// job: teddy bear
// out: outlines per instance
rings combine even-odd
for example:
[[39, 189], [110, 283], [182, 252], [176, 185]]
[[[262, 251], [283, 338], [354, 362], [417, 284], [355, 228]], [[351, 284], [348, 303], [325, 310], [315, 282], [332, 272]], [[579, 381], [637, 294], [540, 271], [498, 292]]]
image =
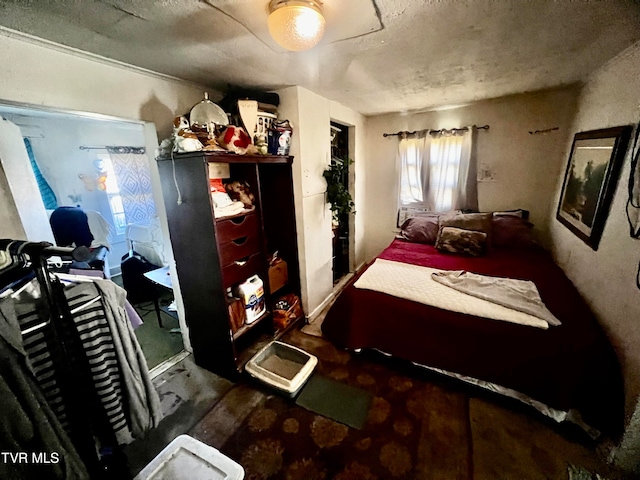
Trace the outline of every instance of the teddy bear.
[[242, 202], [246, 208], [251, 208], [254, 204], [255, 198], [254, 194], [250, 190], [250, 185], [245, 181], [239, 181], [235, 180], [225, 184], [225, 189], [229, 195], [232, 200], [236, 200]]

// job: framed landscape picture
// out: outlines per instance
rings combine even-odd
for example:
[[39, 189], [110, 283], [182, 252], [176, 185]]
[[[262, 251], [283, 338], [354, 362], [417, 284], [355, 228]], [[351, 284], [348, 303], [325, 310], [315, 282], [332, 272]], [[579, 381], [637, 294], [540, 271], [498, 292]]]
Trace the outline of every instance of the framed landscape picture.
[[574, 138], [566, 169], [564, 180], [556, 217], [565, 226], [593, 249], [597, 250], [615, 190], [619, 173], [625, 154], [631, 131], [631, 125], [577, 133]]

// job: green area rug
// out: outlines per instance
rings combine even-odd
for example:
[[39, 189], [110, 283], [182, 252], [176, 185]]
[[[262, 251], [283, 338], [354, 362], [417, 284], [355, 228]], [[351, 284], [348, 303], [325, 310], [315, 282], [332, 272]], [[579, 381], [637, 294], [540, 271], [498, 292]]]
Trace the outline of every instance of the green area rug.
[[365, 390], [332, 380], [314, 373], [303, 387], [296, 400], [296, 404], [308, 410], [356, 429], [362, 429], [367, 419], [369, 409], [373, 400], [373, 395]]

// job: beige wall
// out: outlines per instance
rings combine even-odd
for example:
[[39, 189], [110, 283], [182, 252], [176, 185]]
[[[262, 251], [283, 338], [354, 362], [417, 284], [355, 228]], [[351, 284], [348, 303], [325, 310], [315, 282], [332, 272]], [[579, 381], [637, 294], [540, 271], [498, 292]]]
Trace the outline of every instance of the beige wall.
[[[299, 248], [303, 306], [308, 317], [313, 318], [333, 296], [333, 278], [331, 224], [331, 212], [325, 199], [326, 183], [322, 175], [330, 160], [330, 121], [335, 120], [351, 127], [354, 135], [354, 177], [353, 187], [356, 200], [356, 210], [359, 210], [358, 199], [363, 197], [359, 192], [364, 169], [364, 116], [301, 87], [291, 87], [278, 91], [280, 98], [279, 117], [288, 119], [292, 122], [294, 130], [291, 153], [295, 157], [293, 166], [294, 176], [294, 187]], [[362, 231], [360, 217], [356, 213], [352, 230], [353, 249], [356, 253], [354, 263], [362, 256]]]
[[[203, 97], [203, 88], [165, 77], [78, 52], [50, 43], [11, 37], [4, 32], [0, 37], [0, 49], [3, 53], [4, 68], [0, 69], [0, 102], [10, 102], [49, 108], [55, 110], [71, 111], [110, 116], [144, 122], [152, 122], [156, 125], [159, 139], [164, 138], [170, 134], [174, 117], [185, 112]], [[14, 204], [13, 199], [3, 196], [1, 201], [8, 205]], [[153, 187], [159, 191], [159, 182]], [[19, 218], [13, 218], [13, 222], [19, 223]], [[151, 155], [155, 148], [154, 144], [150, 149]], [[151, 162], [153, 168], [156, 162]]]
[[[640, 469], [640, 407], [638, 400], [640, 393], [640, 291], [636, 286], [636, 274], [640, 260], [640, 241], [630, 238], [625, 209], [628, 196], [627, 185], [630, 172], [631, 152], [629, 147], [615, 195], [598, 250], [594, 251], [554, 219], [551, 224], [554, 252], [560, 265], [588, 301], [609, 335], [617, 351], [625, 380], [627, 420], [629, 424], [626, 435], [617, 457], [619, 463], [628, 468]], [[637, 123], [640, 117], [640, 43], [628, 49], [591, 76], [579, 100], [578, 109], [572, 131], [576, 132]], [[562, 179], [558, 178], [554, 203], [560, 195]], [[563, 148], [564, 157], [568, 155], [572, 142], [568, 139]]]
[[[78, 52], [47, 42], [39, 42], [6, 36], [6, 32], [0, 32], [0, 49], [3, 53], [3, 67], [0, 71], [0, 100], [115, 116], [120, 118], [152, 122], [156, 124], [159, 138], [164, 138], [171, 133], [171, 123], [175, 115], [187, 112], [197, 101], [202, 99], [204, 88], [168, 77], [128, 66], [87, 54]], [[213, 99], [220, 94], [209, 90]]]
[[[192, 106], [203, 98], [204, 87], [198, 86], [91, 55], [69, 49], [62, 46], [34, 39], [10, 36], [4, 30], [0, 34], [0, 50], [3, 56], [3, 67], [0, 71], [0, 103], [11, 102], [73, 112], [81, 112], [149, 123], [145, 125], [147, 151], [151, 160], [159, 139], [169, 136], [172, 130], [172, 121], [175, 116], [187, 112]], [[174, 270], [165, 213], [156, 162], [150, 161], [154, 196], [164, 235], [166, 257]], [[3, 207], [2, 219], [12, 224], [22, 225], [15, 201], [9, 190], [3, 188], [0, 181], [0, 203]], [[179, 290], [179, 282], [175, 282], [179, 315], [183, 332], [187, 332]], [[19, 237], [22, 230], [29, 230], [26, 226], [22, 229], [14, 228], [14, 236]], [[211, 98], [217, 98], [220, 94], [210, 89]], [[186, 348], [190, 349], [187, 335], [183, 335]]]
[[[491, 129], [477, 131], [477, 156], [479, 166], [491, 171], [494, 180], [481, 182], [478, 186], [479, 209], [483, 211], [518, 208], [530, 210], [532, 220], [542, 242], [548, 244], [549, 211], [552, 209], [558, 177], [564, 169], [565, 153], [564, 148], [570, 135], [569, 127], [574, 114], [579, 88], [575, 86], [555, 90], [510, 96], [449, 110], [407, 114], [382, 115], [368, 118], [366, 137], [367, 155], [366, 196], [364, 202], [367, 206], [364, 222], [366, 231], [365, 255], [370, 260], [393, 240], [396, 221], [397, 176], [396, 163], [398, 137], [383, 137], [383, 133], [392, 133], [403, 130], [436, 129], [488, 124]], [[543, 134], [531, 135], [530, 131], [555, 128], [559, 129]]]
[[[59, 110], [83, 112], [154, 123], [160, 140], [170, 135], [174, 116], [186, 112], [202, 98], [205, 88], [94, 56], [43, 41], [0, 34], [0, 45], [7, 68], [0, 69], [0, 101], [29, 104]], [[362, 199], [364, 172], [364, 150], [362, 146], [364, 133], [364, 117], [356, 112], [299, 87], [292, 87], [281, 91], [280, 118], [290, 118], [294, 126], [294, 138], [291, 153], [297, 157], [294, 163], [295, 188], [303, 293], [306, 314], [312, 314], [331, 298], [333, 289], [332, 279], [330, 210], [324, 200], [326, 186], [321, 173], [329, 161], [330, 150], [329, 129], [330, 120], [335, 120], [352, 127], [355, 134], [354, 144], [355, 156], [354, 192], [357, 202]], [[364, 257], [361, 240], [364, 232], [362, 216], [357, 216], [354, 222], [353, 247], [356, 253], [354, 262], [362, 263]], [[13, 200], [3, 195], [0, 199], [10, 208], [3, 209], [4, 215], [11, 214], [10, 222], [18, 221]], [[151, 162], [154, 191], [159, 191], [159, 179], [155, 162]], [[211, 99], [219, 98], [222, 94], [209, 89]], [[146, 145], [151, 153], [155, 147], [152, 138]], [[164, 212], [161, 195], [158, 195], [159, 211]], [[6, 191], [0, 186], [0, 194]]]

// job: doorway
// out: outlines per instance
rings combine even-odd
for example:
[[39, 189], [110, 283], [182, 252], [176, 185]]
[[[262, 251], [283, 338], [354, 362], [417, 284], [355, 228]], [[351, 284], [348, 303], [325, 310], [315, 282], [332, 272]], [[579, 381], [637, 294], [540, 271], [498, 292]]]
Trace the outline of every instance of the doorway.
[[[333, 220], [332, 229], [333, 234], [332, 240], [333, 280], [335, 286], [343, 277], [349, 273], [350, 269], [350, 220], [351, 215], [348, 213], [341, 213]], [[350, 165], [349, 144], [349, 127], [332, 121], [330, 122], [331, 136], [331, 153], [332, 161], [342, 162], [343, 167], [340, 181], [347, 191], [349, 190], [349, 171]]]
[[[34, 174], [36, 180], [28, 192], [21, 191], [21, 196], [28, 195], [28, 211], [19, 217], [28, 240], [54, 242], [54, 235], [49, 226], [48, 216], [57, 208], [63, 207], [87, 213], [90, 218], [98, 218], [103, 226], [100, 244], [108, 251], [102, 271], [87, 272], [93, 274], [102, 274], [122, 287], [121, 263], [131, 249], [126, 235], [128, 225], [153, 224], [158, 221], [149, 173], [140, 181], [132, 171], [143, 165], [148, 171], [154, 156], [147, 154], [149, 127], [142, 122], [85, 114], [48, 110], [26, 105], [4, 104], [0, 101], [0, 117], [16, 126], [11, 139], [1, 139], [25, 148], [26, 155], [0, 159], [3, 163], [27, 157], [30, 165], [21, 171]], [[158, 299], [163, 304], [169, 305], [174, 296], [165, 290], [153, 297], [131, 303], [142, 321], [140, 326], [130, 317], [150, 370], [185, 349], [176, 312], [154, 308], [153, 300]], [[145, 183], [146, 205], [135, 205], [131, 209], [124, 205], [123, 198], [137, 183]], [[2, 173], [10, 185], [20, 184], [23, 179]], [[160, 226], [153, 231], [161, 246], [160, 250], [164, 249]], [[159, 268], [165, 262], [164, 256], [161, 250], [155, 263]], [[17, 197], [3, 199], [10, 206]], [[38, 223], [38, 228], [27, 228], [27, 223]], [[140, 277], [136, 283], [143, 285], [148, 281]], [[10, 231], [17, 240], [23, 234]], [[92, 227], [91, 232], [95, 242], [98, 237]], [[12, 197], [11, 189], [2, 189]], [[129, 163], [136, 167], [127, 170]], [[137, 191], [131, 194], [141, 198]]]

